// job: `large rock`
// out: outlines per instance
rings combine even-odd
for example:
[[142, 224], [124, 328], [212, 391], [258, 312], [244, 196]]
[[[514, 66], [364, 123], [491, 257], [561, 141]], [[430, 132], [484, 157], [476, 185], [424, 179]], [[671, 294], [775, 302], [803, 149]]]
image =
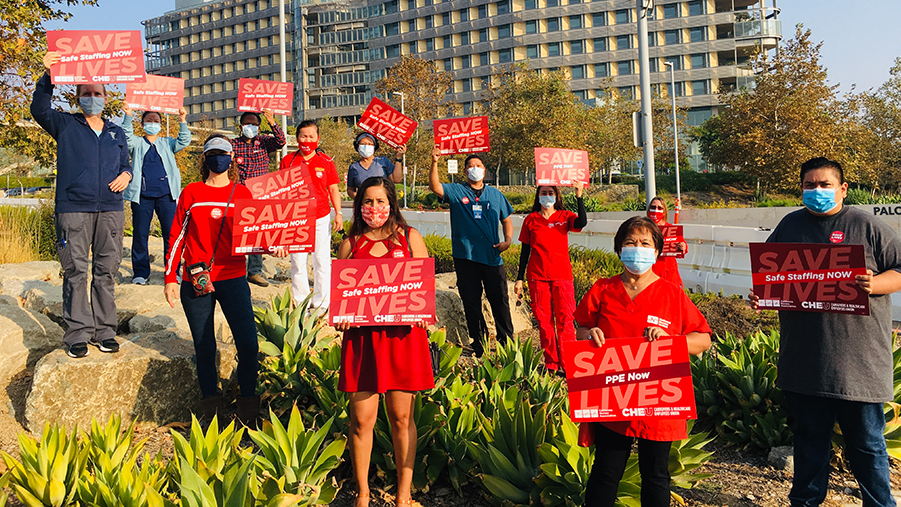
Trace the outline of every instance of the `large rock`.
[[[67, 428], [89, 426], [92, 416], [103, 422], [114, 414], [121, 414], [125, 420], [147, 421], [157, 425], [163, 425], [177, 421], [189, 421], [191, 410], [196, 410], [200, 395], [196, 377], [193, 343], [187, 333], [169, 330], [122, 339], [120, 350], [117, 354], [105, 354], [92, 347], [88, 356], [80, 359], [72, 359], [62, 350], [56, 350], [43, 357], [34, 368], [33, 385], [25, 403], [25, 419], [29, 430], [41, 429], [45, 422], [64, 424]], [[231, 345], [219, 343], [220, 376], [224, 377], [224, 390], [228, 389], [228, 380], [233, 374], [236, 365], [234, 349]]]
[[61, 346], [63, 332], [61, 328], [44, 315], [18, 306], [13, 298], [5, 297], [0, 306], [0, 353], [4, 359], [0, 363], [0, 382], [4, 388], [0, 395], [0, 409], [4, 409], [12, 415], [21, 415], [27, 391], [30, 387], [31, 371], [40, 358], [49, 352]]
[[0, 265], [0, 294], [12, 296], [21, 297], [32, 287], [43, 286], [48, 282], [60, 281], [60, 264], [55, 261], [35, 261], [26, 263]]
[[793, 446], [780, 446], [771, 448], [767, 459], [769, 465], [778, 470], [783, 470], [790, 474], [793, 473]]

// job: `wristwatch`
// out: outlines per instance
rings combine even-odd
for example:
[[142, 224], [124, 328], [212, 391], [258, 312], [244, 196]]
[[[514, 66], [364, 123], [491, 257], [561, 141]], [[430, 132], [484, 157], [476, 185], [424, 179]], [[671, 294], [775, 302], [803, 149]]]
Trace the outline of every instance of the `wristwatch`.
[[403, 158], [394, 158], [395, 162], [402, 162], [403, 160]]

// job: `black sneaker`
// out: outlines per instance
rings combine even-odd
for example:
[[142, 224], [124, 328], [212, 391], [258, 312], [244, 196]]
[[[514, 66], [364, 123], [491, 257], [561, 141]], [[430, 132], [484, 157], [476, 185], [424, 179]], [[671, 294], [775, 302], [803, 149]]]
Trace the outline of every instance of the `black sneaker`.
[[115, 339], [111, 338], [97, 342], [92, 340], [92, 344], [98, 347], [101, 352], [110, 353], [114, 353], [119, 351], [119, 344]]
[[86, 343], [82, 343], [69, 344], [67, 351], [67, 355], [73, 358], [83, 358], [89, 354], [89, 350]]

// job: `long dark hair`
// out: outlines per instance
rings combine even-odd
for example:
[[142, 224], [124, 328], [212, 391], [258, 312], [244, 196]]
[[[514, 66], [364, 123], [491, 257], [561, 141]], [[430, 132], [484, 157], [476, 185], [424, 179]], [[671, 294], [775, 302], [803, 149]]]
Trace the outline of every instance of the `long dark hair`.
[[663, 219], [664, 223], [668, 223], [668, 209], [667, 204], [660, 196], [654, 196], [648, 204], [648, 208], [646, 212], [646, 217], [650, 210], [650, 204], [658, 200], [663, 208]]
[[537, 212], [541, 211], [542, 207], [539, 200], [539, 195], [542, 187], [547, 187], [552, 189], [554, 193], [555, 197], [554, 210], [563, 210], [564, 206], [562, 196], [557, 186], [545, 185], [541, 185], [536, 188], [536, 192], [533, 205], [531, 211], [533, 212]]
[[397, 201], [396, 191], [394, 183], [384, 177], [370, 177], [363, 182], [357, 192], [353, 204], [353, 219], [349, 235], [352, 237], [362, 236], [369, 228], [363, 219], [361, 209], [363, 199], [367, 189], [371, 187], [381, 186], [385, 189], [390, 208], [389, 216], [383, 227], [391, 231], [391, 238], [397, 240], [397, 229], [407, 229], [407, 223], [402, 216]]
[[[228, 172], [228, 179], [233, 182], [238, 182], [240, 179], [239, 171], [234, 156], [234, 152], [232, 152], [232, 162]], [[208, 178], [210, 174], [210, 171], [205, 162], [206, 157], [206, 153], [202, 153], [199, 159], [199, 164], [201, 175], [201, 181], [205, 182]], [[210, 140], [214, 138], [222, 138], [229, 142], [229, 140], [224, 134], [212, 134], [204, 141], [204, 145]], [[210, 154], [222, 154], [221, 150], [210, 150]]]

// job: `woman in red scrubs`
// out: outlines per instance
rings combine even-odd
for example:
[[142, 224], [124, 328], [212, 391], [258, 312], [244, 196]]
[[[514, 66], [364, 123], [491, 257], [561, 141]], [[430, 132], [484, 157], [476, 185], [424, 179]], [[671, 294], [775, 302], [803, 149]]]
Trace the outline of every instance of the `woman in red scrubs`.
[[[661, 278], [651, 270], [663, 246], [663, 237], [658, 227], [647, 217], [632, 217], [622, 224], [614, 237], [614, 248], [626, 268], [622, 274], [597, 281], [581, 301], [574, 316], [578, 324], [577, 339], [589, 339], [602, 348], [607, 340], [643, 336], [650, 341], [669, 335], [686, 335], [688, 344], [688, 353], [698, 355], [710, 347], [710, 329], [705, 319], [681, 288]], [[684, 420], [633, 419], [628, 421], [582, 424], [580, 430], [580, 445], [596, 444], [596, 456], [586, 491], [586, 506], [612, 507], [616, 503], [618, 484], [622, 477], [634, 440], [638, 439], [639, 470], [642, 478], [641, 507], [666, 507], [670, 505], [668, 459], [672, 441], [687, 438], [687, 426]]]
[[[679, 287], [684, 286], [678, 270], [677, 262], [675, 257], [660, 257], [653, 267], [653, 271], [660, 277], [670, 281]], [[654, 197], [649, 204], [647, 212], [647, 216], [659, 227], [667, 225], [672, 225], [667, 222], [668, 218], [668, 212], [666, 204], [661, 197]], [[677, 244], [678, 251], [687, 253], [687, 245], [684, 241]]]
[[575, 340], [575, 333], [572, 316], [575, 309], [575, 300], [572, 268], [569, 255], [568, 236], [569, 231], [579, 232], [587, 223], [587, 216], [582, 197], [583, 183], [575, 182], [578, 215], [564, 208], [562, 197], [557, 186], [541, 186], [537, 188], [532, 212], [524, 219], [519, 239], [522, 244], [518, 274], [514, 289], [516, 296], [522, 298], [523, 278], [527, 274], [533, 313], [538, 325], [540, 342], [544, 352], [545, 367], [552, 372], [563, 374], [561, 342]]
[[[336, 324], [336, 329], [344, 332], [338, 389], [349, 394], [351, 459], [358, 491], [354, 507], [369, 506], [370, 495], [368, 479], [373, 440], [373, 430], [378, 415], [380, 394], [384, 394], [392, 435], [397, 475], [396, 506], [412, 505], [411, 487], [417, 440], [416, 427], [411, 416], [416, 392], [435, 388], [425, 323], [414, 326], [385, 325], [360, 327], [347, 324]], [[349, 235], [340, 246], [338, 252], [338, 259], [428, 258], [427, 249], [419, 232], [407, 226], [398, 208], [394, 183], [383, 177], [370, 177], [362, 183], [354, 199], [353, 221]]]

